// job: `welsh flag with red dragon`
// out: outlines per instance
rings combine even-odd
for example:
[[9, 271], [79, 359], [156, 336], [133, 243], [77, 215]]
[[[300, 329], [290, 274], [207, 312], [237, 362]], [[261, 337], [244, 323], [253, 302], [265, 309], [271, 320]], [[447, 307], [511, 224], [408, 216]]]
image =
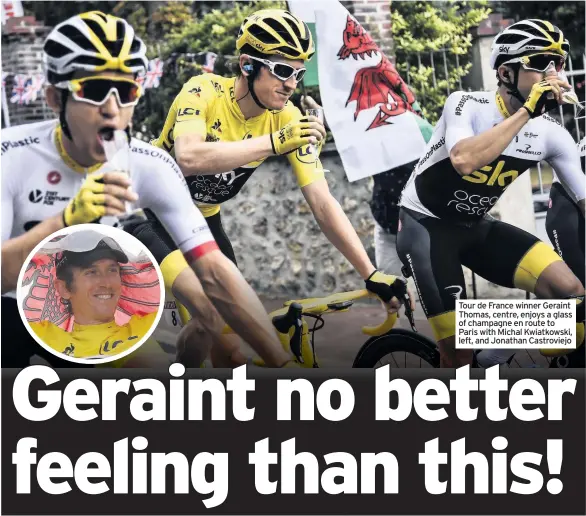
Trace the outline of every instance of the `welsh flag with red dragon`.
[[425, 147], [425, 141], [419, 128], [418, 107], [415, 96], [398, 72], [393, 64], [369, 34], [338, 0], [325, 0], [310, 2], [303, 0], [290, 0], [288, 4], [292, 12], [308, 22], [308, 13], [312, 12], [317, 34], [317, 56], [320, 92], [326, 118], [333, 135], [348, 178], [352, 181], [377, 174], [419, 159]]

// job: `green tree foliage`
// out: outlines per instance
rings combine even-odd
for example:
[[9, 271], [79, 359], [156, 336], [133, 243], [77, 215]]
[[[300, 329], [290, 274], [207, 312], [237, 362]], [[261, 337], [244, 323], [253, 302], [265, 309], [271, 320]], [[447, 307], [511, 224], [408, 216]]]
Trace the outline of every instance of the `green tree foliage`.
[[194, 2], [163, 2], [152, 13], [136, 11], [136, 2], [121, 2], [117, 10], [119, 16], [128, 11], [128, 18], [147, 45], [150, 57], [161, 57], [165, 62], [165, 71], [158, 89], [147, 89], [145, 101], [138, 104], [133, 123], [144, 139], [149, 139], [158, 135], [162, 127], [171, 104], [185, 82], [194, 76], [203, 73], [204, 53], [213, 51], [217, 56], [214, 73], [222, 75], [232, 75], [235, 70], [236, 39], [239, 28], [245, 17], [257, 10], [270, 7], [284, 7], [285, 3], [272, 1], [207, 3], [213, 7], [194, 17], [193, 11]]
[[[394, 1], [391, 5], [391, 17], [397, 68], [406, 81], [409, 76], [409, 82], [421, 105], [425, 116], [433, 125], [440, 117], [448, 93], [459, 89], [459, 81], [470, 71], [471, 65], [469, 57], [472, 41], [470, 30], [487, 17], [491, 11], [486, 0], [474, 1], [443, 2], [413, 1]], [[445, 72], [442, 49], [446, 50], [447, 76]]]

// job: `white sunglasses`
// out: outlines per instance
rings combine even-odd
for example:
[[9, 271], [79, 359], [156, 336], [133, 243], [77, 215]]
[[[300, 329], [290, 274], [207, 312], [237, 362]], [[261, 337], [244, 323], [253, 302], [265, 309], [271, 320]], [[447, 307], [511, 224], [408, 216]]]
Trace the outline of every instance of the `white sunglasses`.
[[248, 57], [253, 60], [260, 62], [267, 66], [272, 74], [279, 79], [283, 81], [287, 81], [293, 76], [297, 82], [301, 82], [307, 70], [303, 67], [297, 69], [290, 65], [283, 63], [270, 61], [270, 60], [254, 57], [249, 55]]

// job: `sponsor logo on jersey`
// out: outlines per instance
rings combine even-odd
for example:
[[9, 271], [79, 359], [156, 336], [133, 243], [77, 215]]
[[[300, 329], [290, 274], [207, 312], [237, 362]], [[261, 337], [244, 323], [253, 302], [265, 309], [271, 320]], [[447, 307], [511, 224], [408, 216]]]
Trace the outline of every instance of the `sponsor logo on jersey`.
[[44, 196], [43, 197], [43, 192], [39, 190], [34, 190], [29, 193], [29, 201], [33, 203], [37, 203], [41, 202]]
[[524, 154], [536, 155], [537, 156], [541, 155], [543, 153], [540, 151], [534, 151], [530, 150], [532, 146], [529, 144], [525, 144], [526, 149], [521, 149], [517, 148], [516, 151], [521, 153]]
[[471, 95], [463, 95], [455, 110], [455, 115], [457, 116], [461, 116], [463, 107], [468, 100], [472, 100], [479, 103], [484, 104], [489, 104], [489, 103], [488, 99], [484, 98], [477, 98]]
[[500, 196], [483, 196], [475, 194], [470, 194], [464, 190], [458, 190], [454, 192], [454, 199], [450, 200], [447, 204], [460, 213], [465, 213], [469, 215], [475, 215], [480, 216], [486, 214], [494, 205], [498, 200]]
[[33, 144], [40, 144], [40, 137], [28, 137], [23, 140], [10, 141], [6, 141], [2, 142], [1, 147], [1, 155], [10, 148], [14, 148], [26, 146]]
[[212, 83], [217, 94], [220, 95], [224, 93], [222, 85], [220, 83], [213, 81]]
[[482, 167], [478, 170], [476, 170], [469, 175], [461, 177], [464, 180], [472, 183], [485, 184], [488, 186], [492, 186], [496, 184], [501, 187], [505, 188], [513, 182], [518, 177], [519, 173], [517, 170], [502, 171], [506, 163], [505, 160], [501, 160], [493, 167], [489, 165]]
[[217, 119], [211, 127], [211, 129], [217, 131], [221, 133], [222, 132], [221, 127], [222, 123], [221, 123], [220, 119]]
[[[103, 344], [100, 345], [99, 354], [102, 355], [114, 351], [116, 347], [120, 344], [124, 342], [123, 340], [118, 340], [111, 343], [107, 341]], [[131, 336], [127, 339], [125, 340], [129, 341], [138, 339], [137, 335], [133, 336]]]
[[525, 132], [524, 135], [525, 137], [530, 138], [537, 138], [538, 136], [539, 135], [531, 132]]
[[75, 348], [74, 344], [71, 343], [64, 349], [62, 353], [68, 356], [70, 356], [74, 355]]
[[417, 165], [417, 168], [421, 166], [432, 156], [435, 151], [442, 147], [445, 143], [445, 137], [442, 137], [437, 143], [433, 145], [430, 149], [421, 159]]
[[314, 145], [309, 145], [299, 147], [296, 152], [297, 159], [301, 162], [305, 164], [313, 164], [317, 161], [317, 157], [315, 153]]
[[57, 171], [51, 171], [47, 176], [47, 180], [50, 184], [54, 185], [58, 184], [61, 180], [61, 174]]
[[188, 91], [188, 93], [193, 94], [194, 94], [198, 97], [200, 97], [201, 91], [201, 87], [195, 87]]
[[193, 108], [187, 107], [188, 108], [179, 109], [177, 116], [177, 118], [183, 117], [186, 116], [191, 116], [195, 115], [196, 116], [200, 114], [200, 110], [197, 110]]
[[563, 127], [561, 123], [559, 121], [552, 117], [546, 114], [544, 114], [543, 113], [542, 118], [550, 122], [552, 122], [556, 124], [561, 127]]

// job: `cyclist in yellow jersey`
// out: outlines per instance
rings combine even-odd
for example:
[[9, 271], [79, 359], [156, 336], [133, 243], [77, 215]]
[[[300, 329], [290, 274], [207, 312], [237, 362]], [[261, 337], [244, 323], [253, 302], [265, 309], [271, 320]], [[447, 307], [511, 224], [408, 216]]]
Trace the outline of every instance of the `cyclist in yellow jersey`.
[[326, 133], [322, 122], [315, 117], [303, 115], [289, 100], [305, 73], [304, 62], [312, 57], [315, 51], [311, 33], [304, 22], [287, 11], [276, 9], [256, 11], [243, 21], [237, 39], [240, 73], [237, 77], [226, 78], [210, 73], [194, 77], [187, 82], [173, 102], [160, 136], [151, 143], [174, 154], [188, 184], [193, 199], [204, 215], [221, 250], [236, 263], [234, 252], [221, 223], [220, 205], [235, 196], [260, 164], [270, 156], [286, 155], [297, 179], [298, 184], [323, 233], [348, 260], [365, 281], [368, 289], [375, 293], [394, 310], [400, 306], [396, 298], [391, 299], [389, 285], [397, 278], [376, 270], [351, 224], [337, 201], [330, 193], [318, 155]]
[[[55, 286], [74, 319], [73, 331], [68, 332], [47, 320], [29, 323], [36, 335], [47, 345], [57, 352], [76, 358], [101, 359], [117, 355], [134, 347], [152, 327], [157, 317], [157, 311], [144, 315], [133, 315], [125, 325], [118, 325], [115, 320], [115, 314], [122, 291], [121, 265], [129, 261], [127, 256], [114, 239], [92, 230], [83, 230], [69, 235], [60, 241], [65, 249], [56, 256], [56, 275]], [[80, 251], [79, 244], [85, 245], [86, 241], [92, 249]]]

